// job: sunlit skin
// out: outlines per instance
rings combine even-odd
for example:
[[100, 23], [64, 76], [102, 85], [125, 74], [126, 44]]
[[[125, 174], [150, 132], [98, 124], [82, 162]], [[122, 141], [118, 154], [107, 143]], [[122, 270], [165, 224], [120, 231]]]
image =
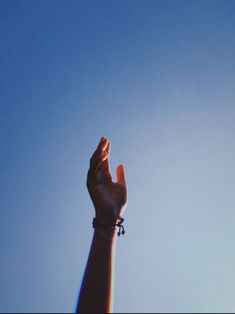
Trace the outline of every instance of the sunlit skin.
[[[112, 313], [112, 296], [113, 276], [115, 249], [115, 242], [117, 234], [117, 230], [113, 229], [95, 229], [89, 257], [80, 293], [77, 310], [78, 313]], [[116, 170], [117, 180], [116, 182], [113, 181], [110, 171], [110, 151], [111, 145], [108, 139], [102, 137], [97, 148], [92, 156], [90, 160], [90, 166], [87, 177], [87, 187], [91, 198], [95, 208], [97, 222], [104, 225], [114, 225], [118, 218], [122, 217], [127, 201], [127, 187], [123, 165], [119, 165]]]
[[110, 165], [109, 161], [111, 144], [106, 138], [102, 138], [99, 144], [97, 149], [91, 158], [90, 163], [90, 168], [88, 172], [87, 181], [87, 186], [96, 211], [96, 217], [100, 222], [105, 223], [112, 222], [123, 214], [122, 212], [127, 202], [127, 187], [125, 178], [124, 169], [123, 165], [119, 165], [116, 170], [117, 178], [117, 182], [113, 182], [112, 177], [110, 171]]

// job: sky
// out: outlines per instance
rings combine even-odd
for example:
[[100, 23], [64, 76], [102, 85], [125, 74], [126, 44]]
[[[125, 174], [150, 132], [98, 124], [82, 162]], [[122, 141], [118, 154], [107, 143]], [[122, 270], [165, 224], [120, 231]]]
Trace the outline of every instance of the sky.
[[102, 136], [109, 138], [112, 144], [111, 155], [111, 168], [114, 175], [116, 166], [121, 162], [125, 165], [129, 195], [128, 206], [124, 215], [126, 234], [117, 241], [114, 312], [235, 312], [235, 203], [234, 198], [235, 176], [235, 18], [235, 2], [227, 0], [135, 0], [129, 1], [79, 0], [54, 0], [40, 1], [0, 0], [0, 247], [0, 312], [73, 312], [86, 263], [93, 232], [92, 225], [94, 210], [86, 188], [86, 176], [90, 157]]

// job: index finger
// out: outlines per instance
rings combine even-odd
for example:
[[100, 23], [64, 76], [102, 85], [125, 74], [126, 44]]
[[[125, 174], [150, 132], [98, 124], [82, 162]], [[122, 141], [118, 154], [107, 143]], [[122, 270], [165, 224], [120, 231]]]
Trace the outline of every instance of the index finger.
[[103, 137], [102, 137], [98, 145], [97, 150], [105, 151], [103, 150], [105, 150], [107, 146], [109, 141], [108, 140], [107, 138]]
[[91, 170], [95, 170], [99, 164], [102, 160], [102, 156], [106, 149], [108, 144], [108, 140], [106, 138], [102, 137], [99, 143], [97, 148], [93, 154], [90, 160], [90, 168]]

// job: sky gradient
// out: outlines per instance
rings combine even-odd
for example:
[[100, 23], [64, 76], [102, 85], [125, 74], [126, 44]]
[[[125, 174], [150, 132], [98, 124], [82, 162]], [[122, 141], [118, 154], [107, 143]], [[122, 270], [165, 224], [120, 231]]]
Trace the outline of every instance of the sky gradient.
[[235, 312], [235, 203], [234, 198], [235, 176], [235, 2], [226, 0], [138, 1], [98, 1], [26, 0], [22, 1], [0, 0], [0, 193], [1, 197], [0, 216], [0, 312], [73, 312], [91, 243], [94, 211], [85, 186], [89, 159], [102, 135], [108, 137], [112, 143], [111, 156], [111, 167], [114, 175], [116, 164], [125, 164], [129, 193], [129, 200], [125, 215], [126, 236], [118, 240], [117, 251], [114, 308], [116, 312]]

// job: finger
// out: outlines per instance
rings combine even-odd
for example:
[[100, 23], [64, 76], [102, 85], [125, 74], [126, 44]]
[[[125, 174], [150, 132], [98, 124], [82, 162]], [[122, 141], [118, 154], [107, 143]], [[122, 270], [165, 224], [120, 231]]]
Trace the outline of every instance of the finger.
[[90, 162], [90, 170], [93, 172], [94, 171], [101, 166], [101, 164], [107, 160], [108, 156], [107, 152], [105, 151], [103, 152], [102, 152], [93, 157], [92, 158]]
[[117, 181], [119, 184], [126, 185], [126, 181], [125, 176], [124, 166], [120, 164], [120, 166], [119, 164], [116, 170], [117, 176]]
[[107, 150], [108, 155], [110, 155], [111, 149], [111, 144], [109, 140], [106, 148], [106, 152]]
[[111, 144], [109, 141], [108, 144], [106, 148], [106, 151], [108, 155], [108, 157], [104, 163], [105, 169], [106, 171], [110, 173], [110, 156], [111, 148]]
[[107, 146], [109, 142], [107, 138], [103, 137], [102, 137], [98, 145], [97, 149], [98, 151], [102, 151], [106, 150]]
[[90, 160], [90, 168], [91, 170], [95, 170], [99, 164], [105, 160], [108, 156], [106, 149], [108, 144], [108, 140], [106, 138], [102, 137], [96, 150], [93, 154]]
[[99, 165], [98, 168], [102, 168], [103, 172], [105, 170], [109, 170], [109, 164], [110, 152], [111, 144], [112, 143], [108, 142], [104, 152], [100, 153], [103, 155], [104, 155], [104, 159], [102, 161]]
[[107, 159], [103, 160], [105, 161], [101, 163], [99, 167], [104, 173], [107, 177], [107, 178], [112, 180], [110, 169], [110, 155], [111, 147], [111, 143], [109, 142], [107, 146], [105, 151], [106, 151], [108, 155]]
[[105, 172], [102, 169], [102, 165], [108, 157], [107, 153], [105, 152], [103, 152], [97, 160], [96, 158], [96, 162], [93, 163], [90, 167], [88, 171], [87, 178], [87, 183], [97, 181], [98, 178], [102, 176], [104, 176]]

